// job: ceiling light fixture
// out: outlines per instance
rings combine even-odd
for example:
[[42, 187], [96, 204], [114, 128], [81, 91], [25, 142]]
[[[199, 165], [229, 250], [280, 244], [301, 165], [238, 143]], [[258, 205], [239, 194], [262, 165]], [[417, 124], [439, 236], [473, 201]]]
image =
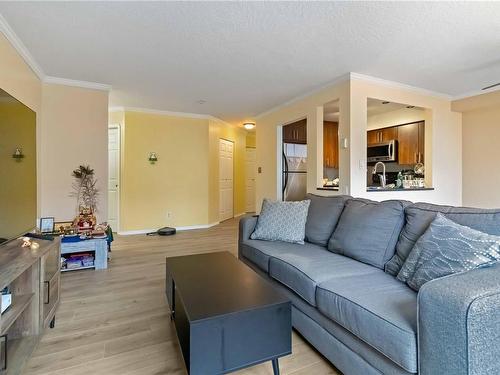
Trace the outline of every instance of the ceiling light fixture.
[[254, 128], [255, 128], [255, 123], [249, 122], [245, 123], [243, 125], [245, 129], [250, 130]]

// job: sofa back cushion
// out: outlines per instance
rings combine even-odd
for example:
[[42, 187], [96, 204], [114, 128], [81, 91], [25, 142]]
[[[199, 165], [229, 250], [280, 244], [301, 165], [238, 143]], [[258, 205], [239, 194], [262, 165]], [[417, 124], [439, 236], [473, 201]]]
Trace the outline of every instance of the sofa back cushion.
[[378, 202], [362, 199], [350, 199], [346, 203], [338, 224], [329, 242], [328, 249], [333, 252], [341, 254], [382, 269], [387, 262], [394, 254], [396, 245], [401, 229], [404, 224], [404, 209], [411, 202], [392, 200]]
[[457, 223], [488, 234], [500, 236], [500, 209], [487, 209], [447, 206], [424, 203], [415, 203], [405, 208], [406, 223], [401, 232], [396, 248], [396, 253], [392, 259], [386, 264], [385, 271], [393, 275], [397, 275], [416, 242], [424, 233], [435, 218], [437, 213], [441, 213], [447, 218]]
[[309, 194], [305, 197], [311, 201], [306, 223], [305, 232], [306, 241], [323, 246], [327, 246], [328, 241], [337, 225], [346, 201], [351, 197], [342, 195], [336, 196], [328, 196], [328, 197]]

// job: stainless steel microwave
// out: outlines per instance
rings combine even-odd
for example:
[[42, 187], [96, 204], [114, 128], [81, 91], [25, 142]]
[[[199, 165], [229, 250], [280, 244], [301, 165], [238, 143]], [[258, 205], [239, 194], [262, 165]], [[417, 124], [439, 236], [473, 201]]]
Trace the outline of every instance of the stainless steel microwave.
[[397, 161], [397, 140], [390, 140], [382, 143], [372, 144], [368, 145], [367, 150], [367, 162], [372, 163], [380, 161], [385, 162], [393, 162]]

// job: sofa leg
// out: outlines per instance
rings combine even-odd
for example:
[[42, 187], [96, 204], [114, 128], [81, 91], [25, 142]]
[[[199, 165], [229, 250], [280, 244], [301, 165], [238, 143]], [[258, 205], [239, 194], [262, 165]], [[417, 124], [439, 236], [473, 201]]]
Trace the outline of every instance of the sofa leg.
[[274, 375], [279, 375], [279, 367], [278, 358], [276, 358], [272, 360], [273, 371]]

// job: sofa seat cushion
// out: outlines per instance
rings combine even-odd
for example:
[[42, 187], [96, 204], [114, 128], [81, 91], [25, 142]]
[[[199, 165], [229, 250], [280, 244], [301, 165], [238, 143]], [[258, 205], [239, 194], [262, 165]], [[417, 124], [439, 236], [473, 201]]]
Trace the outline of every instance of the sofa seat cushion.
[[329, 280], [318, 285], [316, 295], [317, 307], [323, 314], [339, 324], [382, 353], [409, 372], [417, 372], [417, 294], [406, 285], [379, 269], [378, 272], [363, 275], [349, 276]]
[[361, 275], [381, 271], [376, 268], [337, 254], [333, 254], [324, 248], [319, 249], [321, 250], [278, 254], [271, 257], [269, 264], [269, 275], [292, 290], [311, 305], [316, 307], [316, 286], [321, 283], [332, 278], [337, 278], [341, 279], [346, 276]]
[[281, 254], [290, 253], [294, 254], [297, 253], [311, 254], [317, 251], [327, 252], [326, 248], [306, 242], [304, 245], [277, 241], [251, 240], [244, 240], [240, 245], [240, 251], [242, 255], [256, 265], [262, 270], [267, 273], [269, 272], [269, 261], [271, 256], [277, 256]]

